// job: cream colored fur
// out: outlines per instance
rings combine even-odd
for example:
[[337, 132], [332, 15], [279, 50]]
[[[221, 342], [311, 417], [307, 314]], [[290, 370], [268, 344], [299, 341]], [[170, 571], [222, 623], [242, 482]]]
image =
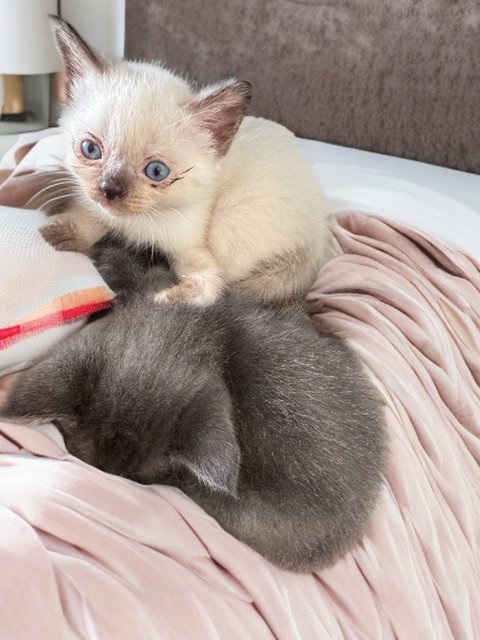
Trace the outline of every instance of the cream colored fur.
[[[243, 116], [244, 89], [233, 81], [196, 92], [187, 81], [156, 64], [122, 62], [103, 67], [77, 46], [74, 35], [61, 23], [57, 30], [63, 55], [74, 57], [75, 68], [71, 78], [70, 99], [61, 123], [67, 142], [67, 166], [75, 177], [81, 196], [75, 211], [56, 216], [44, 230], [45, 237], [58, 248], [85, 250], [108, 230], [114, 230], [137, 245], [153, 245], [167, 254], [180, 281], [179, 285], [159, 295], [159, 299], [178, 297], [200, 304], [212, 303], [226, 287], [236, 287], [262, 300], [279, 300], [302, 294], [308, 289], [323, 258], [328, 233], [325, 209], [320, 188], [311, 168], [300, 152], [293, 134], [283, 127], [267, 120]], [[98, 180], [120, 175], [128, 185], [128, 192], [117, 202], [108, 202], [100, 197]], [[164, 182], [153, 186], [143, 172], [148, 159], [160, 159], [170, 167], [172, 173]], [[223, 149], [215, 142], [212, 132], [218, 120], [231, 118], [233, 112], [238, 121]], [[104, 151], [101, 161], [85, 162], [78, 150], [81, 139], [94, 137]]]

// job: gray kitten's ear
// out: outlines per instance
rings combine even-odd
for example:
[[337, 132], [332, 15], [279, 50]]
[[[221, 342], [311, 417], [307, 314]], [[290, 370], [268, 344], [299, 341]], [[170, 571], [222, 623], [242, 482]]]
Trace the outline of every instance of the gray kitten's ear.
[[175, 453], [172, 454], [172, 462], [177, 466], [188, 469], [197, 479], [201, 483], [215, 491], [236, 495], [240, 468], [240, 450], [230, 416], [229, 405], [222, 397], [201, 397], [197, 395], [181, 416]]
[[0, 412], [3, 417], [22, 422], [48, 422], [66, 418], [66, 413], [70, 405], [69, 390], [64, 378], [54, 363], [47, 360], [33, 367], [20, 376], [13, 386], [8, 390], [6, 401], [1, 408]]
[[67, 97], [71, 98], [71, 84], [87, 73], [93, 71], [99, 72], [103, 70], [103, 65], [90, 48], [82, 39], [75, 29], [66, 22], [54, 15], [49, 16], [52, 25], [56, 41], [57, 48], [63, 60], [67, 78]]
[[201, 126], [209, 132], [212, 138], [215, 149], [221, 154], [226, 153], [245, 114], [251, 98], [251, 85], [244, 81], [231, 80], [226, 83], [207, 88], [201, 91], [196, 101], [189, 105], [190, 110], [196, 117]]

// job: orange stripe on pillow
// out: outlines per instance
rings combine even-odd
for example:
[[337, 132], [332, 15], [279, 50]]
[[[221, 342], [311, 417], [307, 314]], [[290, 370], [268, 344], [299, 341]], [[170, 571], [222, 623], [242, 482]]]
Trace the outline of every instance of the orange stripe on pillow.
[[55, 312], [61, 312], [64, 310], [82, 306], [88, 304], [92, 304], [112, 300], [113, 294], [110, 290], [103, 286], [99, 286], [80, 290], [69, 293], [43, 304], [21, 317], [16, 319], [16, 324], [24, 324], [49, 315]]

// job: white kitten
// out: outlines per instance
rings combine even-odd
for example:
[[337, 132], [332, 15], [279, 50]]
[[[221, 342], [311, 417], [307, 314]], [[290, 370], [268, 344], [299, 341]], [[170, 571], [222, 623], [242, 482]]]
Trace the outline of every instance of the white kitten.
[[226, 286], [240, 289], [260, 300], [281, 300], [303, 294], [309, 288], [323, 259], [328, 230], [321, 190], [312, 170], [299, 151], [293, 134], [282, 126], [263, 119], [244, 116], [250, 97], [250, 84], [233, 80], [196, 92], [188, 82], [157, 64], [122, 62], [109, 64], [99, 61], [74, 30], [62, 21], [53, 17], [58, 47], [64, 59], [68, 81], [66, 106], [61, 122], [67, 141], [67, 165], [82, 193], [75, 208], [52, 219], [42, 232], [45, 238], [58, 249], [86, 251], [109, 230], [116, 231], [134, 243], [152, 245], [166, 253], [181, 283], [158, 295], [158, 299], [182, 299], [204, 305], [215, 301]]

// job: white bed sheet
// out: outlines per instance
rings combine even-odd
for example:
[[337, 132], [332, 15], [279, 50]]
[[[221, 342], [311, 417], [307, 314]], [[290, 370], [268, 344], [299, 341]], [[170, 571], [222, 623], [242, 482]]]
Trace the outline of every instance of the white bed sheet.
[[463, 249], [480, 260], [480, 176], [414, 161], [308, 140], [299, 140], [301, 149], [313, 164], [326, 196], [328, 209], [332, 213], [342, 210], [351, 209], [377, 213], [417, 227], [440, 239], [450, 242]]

